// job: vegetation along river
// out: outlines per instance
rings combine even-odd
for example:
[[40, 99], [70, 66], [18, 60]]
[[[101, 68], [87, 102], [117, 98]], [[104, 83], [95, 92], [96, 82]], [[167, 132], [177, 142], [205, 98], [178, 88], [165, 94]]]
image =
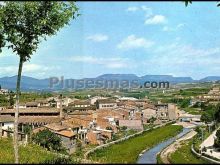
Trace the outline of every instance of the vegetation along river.
[[183, 128], [182, 132], [178, 134], [178, 135], [167, 140], [157, 145], [149, 150], [148, 150], [141, 155], [138, 159], [137, 164], [156, 164], [157, 162], [157, 154], [166, 147], [173, 143], [175, 140], [181, 137], [189, 132], [191, 130], [188, 128]]

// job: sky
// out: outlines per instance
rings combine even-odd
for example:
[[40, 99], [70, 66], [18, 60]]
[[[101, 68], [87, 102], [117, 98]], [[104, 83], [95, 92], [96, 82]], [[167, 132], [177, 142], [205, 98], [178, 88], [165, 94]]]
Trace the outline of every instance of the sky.
[[[30, 61], [24, 63], [23, 75], [41, 79], [50, 77], [79, 78], [89, 78], [98, 76], [102, 74], [136, 74], [137, 76], [150, 75], [160, 75], [189, 76], [195, 79], [199, 79], [208, 76], [220, 76], [220, 8], [216, 7], [216, 2], [194, 2], [187, 7], [181, 2], [77, 2], [81, 16], [76, 19], [71, 21], [69, 26], [65, 27], [58, 32], [56, 36], [49, 37], [47, 41], [43, 41], [39, 46], [38, 50], [34, 53]], [[4, 49], [0, 56], [0, 77], [16, 75], [19, 61], [18, 56], [8, 49]]]

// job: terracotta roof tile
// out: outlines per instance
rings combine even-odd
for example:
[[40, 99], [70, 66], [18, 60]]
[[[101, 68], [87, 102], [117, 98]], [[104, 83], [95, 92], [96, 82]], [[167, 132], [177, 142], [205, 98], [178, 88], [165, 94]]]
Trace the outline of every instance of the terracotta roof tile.
[[71, 130], [61, 130], [63, 131], [56, 132], [56, 134], [68, 137], [72, 137], [76, 135], [76, 133]]

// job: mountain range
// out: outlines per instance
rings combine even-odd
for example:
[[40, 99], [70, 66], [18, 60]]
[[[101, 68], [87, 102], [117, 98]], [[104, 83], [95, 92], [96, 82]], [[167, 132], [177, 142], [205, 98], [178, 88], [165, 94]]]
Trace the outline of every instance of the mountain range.
[[[218, 81], [220, 80], [220, 76], [210, 76], [203, 78], [199, 80], [195, 80], [190, 77], [175, 77], [171, 75], [152, 75], [138, 76], [134, 74], [104, 74], [94, 78], [74, 79], [65, 79], [64, 82], [75, 82], [81, 80], [85, 81], [86, 80], [90, 80], [94, 81], [101, 80], [116, 80], [120, 81], [124, 80], [128, 81], [137, 80], [142, 84], [147, 81], [153, 82], [153, 81], [157, 82], [161, 82], [168, 81], [170, 84], [187, 83], [203, 82]], [[31, 90], [35, 90], [33, 91], [40, 90], [52, 91], [56, 90], [65, 89], [69, 87], [64, 86], [60, 83], [61, 81], [58, 83], [52, 88], [50, 87], [50, 83], [51, 79], [50, 78], [42, 79], [38, 79], [31, 77], [26, 76], [22, 76], [21, 85], [21, 89], [30, 91]], [[15, 90], [17, 76], [13, 76], [11, 77], [4, 77], [0, 78], [0, 84], [2, 88], [6, 88], [11, 90]], [[56, 80], [60, 79], [58, 80], [62, 79], [60, 77]], [[55, 83], [55, 78], [54, 81]]]

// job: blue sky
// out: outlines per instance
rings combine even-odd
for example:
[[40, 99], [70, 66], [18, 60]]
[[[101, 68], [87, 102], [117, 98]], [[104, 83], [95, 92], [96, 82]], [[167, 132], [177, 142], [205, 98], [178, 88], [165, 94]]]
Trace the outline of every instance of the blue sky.
[[[70, 26], [64, 28], [54, 36], [49, 38], [41, 43], [38, 50], [32, 57], [30, 61], [24, 64], [24, 75], [39, 78], [45, 78], [53, 76], [63, 76], [66, 78], [74, 78], [93, 77], [107, 73], [130, 73], [140, 76], [148, 74], [167, 74], [175, 76], [190, 76], [195, 79], [198, 79], [207, 76], [216, 75], [220, 76], [220, 8], [216, 7], [216, 2], [195, 2], [186, 8], [183, 2], [76, 2], [80, 10], [81, 16], [71, 22]], [[0, 55], [0, 77], [17, 75], [18, 57], [9, 50], [5, 49]]]

